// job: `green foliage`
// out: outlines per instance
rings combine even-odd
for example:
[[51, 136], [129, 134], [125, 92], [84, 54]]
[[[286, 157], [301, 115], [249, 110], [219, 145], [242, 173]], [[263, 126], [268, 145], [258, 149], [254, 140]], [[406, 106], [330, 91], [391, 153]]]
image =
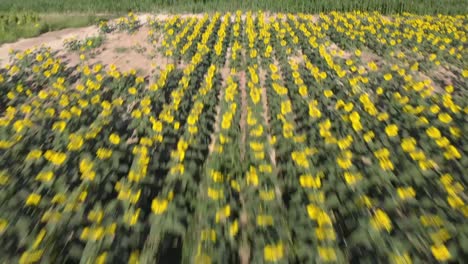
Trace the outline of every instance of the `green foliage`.
[[39, 12], [68, 12], [72, 11], [91, 12], [126, 12], [131, 10], [144, 12], [151, 11], [192, 12], [197, 13], [202, 12], [221, 11], [248, 10], [265, 10], [279, 12], [302, 12], [315, 13], [331, 11], [352, 11], [356, 10], [367, 11], [378, 11], [385, 14], [394, 13], [410, 12], [421, 14], [435, 14], [439, 13], [448, 14], [466, 14], [468, 11], [468, 0], [426, 0], [422, 1], [406, 0], [342, 0], [338, 1], [322, 0], [251, 0], [247, 1], [243, 0], [138, 0], [136, 1], [124, 0], [23, 0], [19, 1], [15, 0], [2, 0], [0, 3], [0, 10], [27, 10]]
[[[10, 63], [0, 70], [0, 241], [0, 262], [5, 263], [224, 263], [388, 263], [416, 263], [459, 262], [467, 258], [468, 214], [465, 168], [468, 163], [468, 138], [466, 89], [468, 85], [466, 16], [421, 16], [410, 14], [391, 16], [365, 12], [309, 14], [239, 13], [196, 16], [172, 16], [165, 20], [148, 21], [148, 40], [169, 63], [162, 64], [155, 75], [139, 76], [136, 70], [120, 71], [116, 65], [95, 64], [82, 53], [78, 67], [69, 64], [50, 48], [44, 47], [12, 52]], [[130, 15], [101, 26], [103, 33], [120, 29], [127, 38], [141, 25], [136, 16]], [[69, 49], [93, 52], [105, 35], [68, 42]], [[448, 77], [432, 72], [445, 66]]]
[[58, 30], [66, 28], [82, 27], [85, 26], [95, 24], [101, 19], [105, 18], [108, 16], [96, 15], [83, 15], [53, 14], [39, 14], [35, 12], [16, 12], [2, 13], [0, 12], [0, 44], [15, 41], [20, 38], [27, 38], [36, 36], [46, 32]]
[[71, 51], [78, 51], [82, 52], [91, 50], [100, 47], [104, 41], [104, 36], [100, 35], [93, 37], [89, 37], [83, 40], [79, 40], [75, 39], [65, 40], [64, 45], [65, 48]]

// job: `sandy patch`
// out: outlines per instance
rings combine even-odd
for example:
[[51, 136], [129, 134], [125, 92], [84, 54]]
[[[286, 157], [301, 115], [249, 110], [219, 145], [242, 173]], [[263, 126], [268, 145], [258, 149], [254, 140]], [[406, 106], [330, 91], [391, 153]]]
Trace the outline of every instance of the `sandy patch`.
[[430, 72], [430, 75], [436, 79], [441, 81], [446, 85], [453, 85], [453, 80], [456, 80], [457, 76], [451, 71], [445, 67], [439, 66], [438, 67]]
[[245, 157], [246, 147], [247, 122], [248, 108], [248, 102], [247, 104], [248, 97], [246, 89], [246, 81], [247, 83], [246, 73], [244, 70], [240, 70], [238, 75], [239, 77], [239, 87], [241, 98], [241, 117], [240, 121], [241, 137], [241, 160], [244, 160]]
[[[153, 45], [147, 41], [149, 28], [147, 24], [149, 20], [164, 21], [175, 16], [171, 14], [138, 14], [138, 18], [143, 27], [133, 34], [123, 33], [116, 33], [106, 34], [106, 39], [103, 45], [94, 51], [97, 55], [91, 58], [87, 63], [94, 63], [99, 62], [105, 64], [115, 64], [120, 70], [138, 69], [145, 74], [151, 72], [151, 64], [163, 67], [163, 66], [170, 62], [165, 57], [161, 56], [154, 52], [155, 48], [159, 43]], [[0, 68], [9, 63], [9, 52], [11, 49], [19, 51], [23, 51], [36, 48], [43, 46], [50, 47], [52, 51], [56, 51], [66, 62], [72, 66], [79, 63], [79, 55], [73, 52], [69, 52], [64, 49], [64, 40], [74, 38], [78, 40], [82, 40], [88, 37], [99, 35], [99, 30], [97, 26], [91, 26], [80, 28], [71, 28], [57, 31], [49, 32], [33, 38], [25, 39], [21, 39], [13, 43], [4, 44], [0, 46]], [[202, 18], [204, 14], [182, 14], [178, 16], [183, 19], [193, 17]]]
[[364, 63], [366, 67], [368, 63], [373, 62], [377, 64], [381, 64], [383, 61], [383, 59], [379, 56], [378, 56], [372, 52], [368, 50], [363, 50], [362, 52], [361, 59], [363, 63]]
[[8, 63], [9, 53], [10, 49], [21, 51], [37, 48], [43, 45], [49, 47], [53, 50], [58, 50], [63, 48], [63, 43], [65, 39], [67, 39], [78, 36], [83, 39], [90, 36], [96, 35], [98, 32], [98, 26], [89, 26], [91, 27], [65, 29], [46, 33], [34, 38], [25, 39], [21, 39], [16, 42], [4, 44], [0, 46], [0, 66], [3, 66]]
[[134, 69], [144, 75], [149, 74], [156, 65], [167, 65], [168, 61], [164, 57], [164, 59], [156, 53], [154, 53], [154, 47], [148, 40], [149, 27], [144, 26], [133, 34], [125, 33], [116, 33], [108, 34], [106, 39], [101, 47], [97, 51], [96, 56], [89, 59], [88, 63], [92, 64], [96, 63], [100, 63], [104, 65], [108, 65], [115, 64], [120, 71], [127, 71]]
[[336, 43], [332, 42], [327, 46], [327, 50], [331, 53], [333, 57], [338, 57], [343, 59], [347, 59], [351, 58], [351, 53], [348, 51], [341, 49]]
[[[268, 99], [265, 83], [266, 77], [266, 71], [262, 68], [260, 68], [259, 73], [261, 89], [261, 100], [263, 108], [263, 112], [262, 115], [265, 122], [265, 125], [268, 132], [270, 129], [270, 117], [268, 111], [269, 108]], [[272, 147], [271, 146], [269, 155], [273, 166], [276, 167], [276, 150]], [[271, 142], [271, 133], [268, 133], [267, 138], [268, 138], [268, 142]]]

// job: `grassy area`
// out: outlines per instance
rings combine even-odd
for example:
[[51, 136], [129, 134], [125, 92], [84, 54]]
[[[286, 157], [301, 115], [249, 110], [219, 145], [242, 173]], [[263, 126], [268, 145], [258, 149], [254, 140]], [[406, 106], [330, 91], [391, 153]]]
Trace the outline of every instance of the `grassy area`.
[[108, 15], [82, 14], [40, 14], [40, 15], [29, 13], [20, 13], [12, 15], [13, 13], [0, 14], [0, 18], [5, 18], [0, 21], [0, 44], [11, 42], [15, 41], [20, 38], [27, 38], [36, 36], [46, 32], [67, 28], [80, 27], [95, 24], [100, 19], [105, 19], [109, 17]]
[[322, 0], [206, 0], [138, 0], [134, 1], [126, 0], [20, 0], [2, 0], [0, 3], [0, 11], [15, 10], [24, 10], [40, 12], [126, 12], [131, 10], [136, 11], [154, 11], [187, 12], [230, 11], [241, 9], [242, 10], [266, 10], [280, 12], [305, 12], [316, 13], [334, 10], [343, 11], [361, 10], [362, 11], [378, 11], [385, 14], [392, 13], [410, 12], [420, 14], [435, 14], [439, 13], [450, 14], [468, 14], [468, 0], [342, 0], [338, 1]]

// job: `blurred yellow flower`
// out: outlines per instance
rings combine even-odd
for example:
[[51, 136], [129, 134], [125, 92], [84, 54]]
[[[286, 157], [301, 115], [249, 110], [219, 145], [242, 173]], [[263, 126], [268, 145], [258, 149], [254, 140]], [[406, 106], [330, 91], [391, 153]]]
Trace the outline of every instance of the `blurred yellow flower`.
[[120, 143], [120, 139], [119, 135], [115, 134], [116, 133], [112, 133], [109, 137], [109, 140], [112, 144], [117, 145]]
[[262, 227], [269, 226], [273, 225], [274, 223], [273, 217], [270, 215], [257, 215], [256, 219], [257, 225]]
[[26, 158], [26, 160], [33, 160], [41, 158], [42, 154], [42, 151], [40, 150], [31, 150], [28, 154]]
[[281, 104], [281, 112], [284, 116], [285, 115], [289, 113], [292, 112], [291, 101], [287, 100], [288, 101], [283, 101]]
[[167, 209], [168, 205], [168, 201], [166, 199], [162, 199], [157, 198], [153, 199], [151, 209], [152, 207], [152, 212], [157, 215], [163, 214]]
[[443, 245], [435, 245], [431, 246], [431, 251], [436, 260], [441, 261], [446, 261], [450, 259], [451, 257], [451, 255], [446, 246], [442, 244]]
[[110, 158], [112, 155], [112, 151], [111, 149], [103, 148], [99, 148], [96, 153], [97, 157], [102, 160]]
[[6, 219], [0, 218], [0, 234], [5, 231], [8, 225], [8, 221]]
[[365, 133], [363, 137], [365, 142], [369, 142], [373, 140], [372, 139], [375, 137], [375, 133], [372, 131], [367, 131], [369, 132]]
[[229, 229], [229, 233], [231, 237], [233, 237], [237, 234], [239, 229], [238, 222], [236, 219], [230, 226]]
[[314, 177], [311, 175], [307, 174], [305, 175], [301, 175], [299, 179], [300, 185], [305, 188], [320, 188], [321, 186], [321, 181], [320, 177]]
[[401, 145], [402, 149], [406, 152], [411, 152], [415, 150], [416, 146], [416, 140], [414, 138], [410, 137], [411, 138], [406, 138], [402, 139]]
[[390, 137], [394, 137], [394, 136], [398, 135], [398, 126], [394, 124], [393, 124], [386, 126], [385, 130], [386, 134]]
[[358, 173], [344, 172], [344, 176], [345, 180], [348, 185], [353, 185], [357, 183], [362, 177], [362, 175]]
[[385, 229], [388, 233], [389, 232], [392, 230], [392, 223], [390, 219], [386, 213], [382, 210], [381, 209], [377, 209], [374, 214], [374, 215], [370, 221], [371, 226], [375, 229], [377, 230], [381, 230]]
[[70, 134], [69, 137], [69, 143], [67, 147], [68, 150], [72, 151], [76, 151], [81, 149], [84, 143], [84, 140], [82, 136], [78, 134]]
[[39, 262], [42, 257], [43, 253], [43, 250], [34, 250], [30, 251], [25, 251], [21, 256], [19, 260], [19, 264], [29, 264]]
[[334, 249], [330, 247], [323, 247], [319, 246], [318, 249], [319, 256], [322, 261], [327, 262], [337, 261], [337, 257], [336, 253]]
[[438, 119], [442, 122], [447, 124], [451, 122], [452, 121], [452, 117], [447, 113], [442, 113], [438, 115]]
[[336, 234], [333, 228], [329, 227], [319, 227], [315, 229], [315, 234], [318, 240], [328, 240], [332, 241], [336, 240]]
[[441, 133], [436, 127], [432, 126], [427, 129], [426, 130], [426, 134], [430, 137], [434, 139], [437, 139], [441, 137]]
[[132, 87], [128, 89], [129, 94], [134, 95], [137, 93], [137, 89], [134, 87]]
[[36, 176], [36, 180], [44, 182], [49, 182], [53, 179], [54, 175], [55, 174], [51, 171], [42, 171]]
[[351, 153], [348, 149], [347, 151], [343, 151], [340, 156], [338, 156], [336, 161], [337, 161], [338, 166], [343, 169], [349, 169], [352, 165], [352, 151]]
[[225, 207], [221, 208], [216, 212], [215, 219], [216, 223], [218, 223], [227, 219], [231, 214], [231, 210], [230, 205], [226, 205]]
[[401, 188], [397, 188], [397, 192], [399, 197], [403, 200], [410, 199], [410, 198], [414, 198], [416, 194], [414, 188], [410, 187], [405, 187], [407, 188], [399, 187]]
[[207, 194], [209, 198], [213, 200], [217, 200], [223, 198], [224, 196], [224, 194], [223, 189], [214, 189], [210, 187], [208, 187]]
[[446, 147], [446, 151], [444, 153], [444, 157], [449, 160], [454, 159], [460, 159], [461, 157], [461, 155], [457, 148], [452, 145], [448, 145], [450, 146]]
[[251, 166], [248, 172], [246, 174], [246, 178], [247, 184], [255, 186], [257, 186], [259, 182], [258, 176], [255, 167]]
[[106, 252], [104, 252], [98, 256], [95, 261], [95, 264], [105, 264], [106, 262], [107, 257], [108, 253]]
[[259, 193], [260, 199], [264, 201], [273, 201], [271, 200], [275, 199], [276, 195], [274, 190], [260, 190]]
[[265, 246], [264, 251], [264, 260], [268, 262], [276, 262], [280, 260], [284, 257], [284, 251], [283, 244], [281, 243], [277, 243], [279, 244], [267, 245]]
[[29, 195], [26, 200], [26, 205], [30, 205], [34, 206], [38, 205], [41, 200], [41, 195], [34, 193], [33, 193]]
[[90, 221], [98, 223], [101, 223], [102, 220], [104, 215], [103, 211], [99, 210], [91, 210], [88, 214], [87, 219]]
[[328, 90], [326, 90], [322, 93], [326, 96], [325, 97], [329, 98], [330, 97], [334, 95], [332, 94], [334, 94], [332, 90], [326, 89]]

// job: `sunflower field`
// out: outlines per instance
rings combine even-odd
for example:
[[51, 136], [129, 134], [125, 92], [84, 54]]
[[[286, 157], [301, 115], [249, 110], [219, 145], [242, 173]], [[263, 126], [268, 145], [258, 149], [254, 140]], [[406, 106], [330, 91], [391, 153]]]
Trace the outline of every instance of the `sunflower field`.
[[[468, 165], [468, 16], [423, 16], [408, 14], [385, 16], [378, 13], [350, 12], [333, 12], [316, 15], [251, 12], [238, 12], [192, 16], [175, 15], [163, 20], [140, 21], [133, 13], [118, 20], [100, 23], [102, 35], [121, 30], [130, 34], [149, 26], [147, 39], [165, 59], [157, 73], [143, 76], [135, 70], [121, 71], [114, 65], [90, 64], [84, 51], [77, 67], [71, 67], [47, 47], [11, 52], [10, 63], [0, 70], [0, 263], [7, 263], [350, 263], [460, 263], [468, 258], [468, 198], [466, 190]], [[94, 43], [74, 42], [80, 52], [92, 47]]]

